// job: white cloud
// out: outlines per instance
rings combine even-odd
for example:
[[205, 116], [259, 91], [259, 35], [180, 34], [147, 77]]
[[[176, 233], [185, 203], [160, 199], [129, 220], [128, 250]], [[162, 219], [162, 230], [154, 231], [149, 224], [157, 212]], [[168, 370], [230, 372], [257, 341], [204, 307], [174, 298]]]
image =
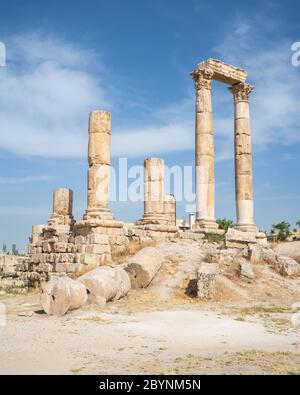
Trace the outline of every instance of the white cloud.
[[[131, 96], [132, 88], [117, 90], [111, 85], [110, 93], [100, 79], [96, 78], [88, 65], [98, 64], [102, 72], [104, 68], [102, 62], [92, 51], [88, 51], [58, 39], [41, 35], [15, 37], [10, 43], [8, 65], [0, 70], [0, 148], [19, 154], [36, 155], [47, 157], [64, 157], [85, 158], [87, 147], [87, 118], [90, 111], [98, 108], [111, 109], [118, 112], [119, 101], [137, 109], [139, 104]], [[249, 81], [255, 83], [256, 87], [251, 97], [251, 116], [253, 143], [263, 148], [268, 148], [272, 143], [289, 144], [300, 142], [300, 136], [298, 132], [300, 100], [299, 84], [300, 69], [292, 66], [291, 62], [290, 41], [273, 41], [267, 25], [258, 18], [246, 19], [239, 18], [239, 22], [229, 28], [222, 41], [213, 51], [224, 61], [246, 68], [249, 73]], [[145, 103], [143, 95], [139, 95], [140, 109], [149, 114], [149, 121], [140, 127], [131, 127], [133, 120], [124, 127], [119, 121], [119, 128], [113, 124], [112, 143], [112, 152], [113, 156], [141, 157], [179, 151], [194, 149], [194, 94], [192, 81], [186, 96], [180, 101], [162, 109], [149, 110], [149, 103]], [[233, 158], [233, 99], [230, 93], [220, 94], [216, 85], [216, 94], [214, 98], [214, 128], [216, 135], [216, 160], [221, 161]], [[128, 92], [127, 96], [119, 91]]]
[[40, 175], [42, 176], [35, 176], [15, 177], [4, 177], [0, 176], [0, 184], [12, 184], [10, 185], [18, 184], [31, 183], [48, 181], [53, 180], [53, 177], [44, 175]]
[[8, 42], [10, 56], [6, 67], [0, 69], [0, 125], [1, 129], [0, 140], [0, 148], [20, 154], [53, 157], [79, 157], [84, 155], [86, 150], [87, 126], [88, 113], [91, 109], [106, 108], [109, 104], [104, 98], [103, 89], [99, 81], [88, 71], [88, 63], [95, 61], [95, 57], [92, 53], [59, 40], [34, 35], [16, 37]]
[[32, 206], [10, 205], [0, 205], [0, 215], [3, 216], [30, 216], [30, 217], [38, 215], [41, 216], [48, 218], [47, 217], [49, 210], [49, 209], [41, 207]]
[[[251, 96], [250, 103], [251, 119], [253, 142], [262, 149], [268, 149], [273, 144], [291, 144], [300, 142], [299, 126], [300, 122], [300, 92], [298, 88], [300, 81], [300, 68], [293, 67], [291, 60], [292, 53], [290, 49], [292, 43], [287, 39], [278, 40], [274, 39], [274, 30], [267, 24], [265, 19], [255, 17], [248, 20], [243, 19], [235, 24], [233, 32], [228, 33], [220, 44], [215, 49], [217, 56], [226, 62], [245, 68], [248, 72], [248, 80], [256, 86]], [[226, 128], [228, 136], [232, 131]]]

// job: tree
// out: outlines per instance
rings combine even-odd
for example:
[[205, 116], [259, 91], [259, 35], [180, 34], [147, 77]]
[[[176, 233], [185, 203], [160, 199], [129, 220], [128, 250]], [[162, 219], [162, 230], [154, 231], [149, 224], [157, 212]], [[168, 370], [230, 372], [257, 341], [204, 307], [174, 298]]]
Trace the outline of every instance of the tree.
[[300, 228], [300, 220], [296, 222], [296, 226], [299, 228]]
[[277, 224], [273, 224], [271, 233], [276, 233], [278, 237], [278, 239], [282, 241], [287, 239], [286, 238], [291, 234], [290, 227], [292, 226], [287, 222], [285, 221], [283, 221]]
[[228, 230], [228, 229], [234, 227], [235, 224], [234, 223], [232, 220], [229, 220], [225, 218], [221, 219], [217, 219], [217, 221], [216, 221], [219, 226], [219, 228], [225, 230], [225, 234]]

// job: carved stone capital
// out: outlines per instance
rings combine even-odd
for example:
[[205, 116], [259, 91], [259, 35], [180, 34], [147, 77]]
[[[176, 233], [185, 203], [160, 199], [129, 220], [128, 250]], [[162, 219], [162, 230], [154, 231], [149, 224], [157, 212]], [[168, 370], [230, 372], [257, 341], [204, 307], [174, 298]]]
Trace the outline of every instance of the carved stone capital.
[[214, 72], [210, 69], [206, 68], [208, 69], [198, 69], [192, 72], [191, 74], [193, 79], [195, 83], [195, 89], [198, 90], [203, 89], [201, 88], [211, 89], [211, 84], [214, 74]]
[[249, 101], [249, 98], [250, 94], [254, 88], [254, 86], [247, 83], [246, 83], [243, 82], [232, 85], [229, 89], [231, 93], [232, 93], [234, 97], [234, 101]]

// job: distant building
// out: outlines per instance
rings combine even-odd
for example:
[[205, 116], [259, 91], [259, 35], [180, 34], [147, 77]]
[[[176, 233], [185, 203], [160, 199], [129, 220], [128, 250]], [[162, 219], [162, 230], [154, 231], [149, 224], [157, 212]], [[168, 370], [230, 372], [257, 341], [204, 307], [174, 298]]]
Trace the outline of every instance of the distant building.
[[3, 253], [6, 253], [7, 252], [7, 248], [6, 244], [3, 244], [3, 248], [2, 249]]
[[12, 253], [13, 255], [17, 255], [18, 253], [18, 251], [16, 247], [16, 244], [12, 244]]

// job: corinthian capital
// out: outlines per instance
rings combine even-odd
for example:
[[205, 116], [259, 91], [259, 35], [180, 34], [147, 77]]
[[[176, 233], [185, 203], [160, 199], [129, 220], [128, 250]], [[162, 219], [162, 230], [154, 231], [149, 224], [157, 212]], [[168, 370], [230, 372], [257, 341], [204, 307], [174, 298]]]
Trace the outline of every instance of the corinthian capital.
[[195, 89], [198, 90], [202, 88], [211, 89], [211, 83], [214, 73], [211, 69], [205, 68], [203, 69], [197, 69], [191, 73], [193, 79], [195, 83]]
[[247, 83], [246, 83], [243, 82], [232, 85], [229, 89], [231, 93], [232, 93], [234, 97], [234, 101], [248, 101], [249, 99], [250, 94], [254, 88], [254, 86]]

